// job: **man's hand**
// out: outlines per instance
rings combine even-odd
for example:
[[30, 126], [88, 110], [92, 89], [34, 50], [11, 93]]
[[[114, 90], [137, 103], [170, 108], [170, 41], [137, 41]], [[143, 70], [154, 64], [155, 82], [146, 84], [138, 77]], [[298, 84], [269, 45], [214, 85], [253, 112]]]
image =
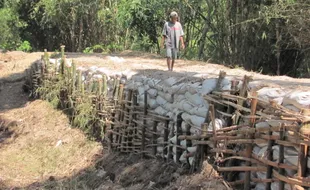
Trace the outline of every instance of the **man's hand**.
[[165, 46], [163, 42], [161, 45], [162, 50], [163, 49], [165, 49]]
[[183, 42], [181, 45], [182, 50], [183, 49], [185, 49], [185, 44]]

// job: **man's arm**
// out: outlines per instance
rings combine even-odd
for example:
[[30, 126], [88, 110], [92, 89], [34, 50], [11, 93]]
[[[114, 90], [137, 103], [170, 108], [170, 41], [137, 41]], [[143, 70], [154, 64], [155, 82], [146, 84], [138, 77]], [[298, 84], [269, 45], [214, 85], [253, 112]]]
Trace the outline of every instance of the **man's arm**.
[[180, 39], [181, 43], [181, 48], [184, 49], [185, 47], [184, 41], [183, 38], [184, 34], [182, 25], [180, 23], [181, 33]]
[[183, 36], [180, 36], [181, 46], [183, 50], [185, 48], [184, 39], [183, 41]]
[[161, 48], [164, 49], [164, 47], [166, 36], [163, 35], [162, 38], [161, 43], [162, 41], [161, 45]]

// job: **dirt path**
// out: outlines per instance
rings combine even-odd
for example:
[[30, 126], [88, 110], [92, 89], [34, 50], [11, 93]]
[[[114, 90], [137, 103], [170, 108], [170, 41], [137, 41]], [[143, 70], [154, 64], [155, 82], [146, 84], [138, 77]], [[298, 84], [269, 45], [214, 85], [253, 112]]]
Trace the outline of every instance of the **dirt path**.
[[24, 73], [23, 72], [29, 65], [39, 57], [39, 53], [27, 54], [22, 53], [19, 57], [8, 55], [0, 57], [0, 141], [0, 189], [9, 189], [22, 187], [26, 187], [34, 183], [46, 182], [50, 179], [61, 179], [65, 177], [78, 174], [80, 171], [90, 167], [94, 164], [94, 160], [102, 153], [102, 149], [101, 144], [88, 140], [80, 130], [71, 128], [67, 117], [61, 111], [57, 111], [49, 104], [40, 100], [32, 101], [28, 101], [28, 95], [24, 93], [22, 89]]

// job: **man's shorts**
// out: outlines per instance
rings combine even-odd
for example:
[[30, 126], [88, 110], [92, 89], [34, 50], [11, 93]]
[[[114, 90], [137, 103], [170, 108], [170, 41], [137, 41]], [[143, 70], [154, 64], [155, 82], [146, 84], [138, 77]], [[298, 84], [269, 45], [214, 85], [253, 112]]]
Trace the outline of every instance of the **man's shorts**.
[[177, 59], [178, 51], [178, 49], [174, 48], [166, 48], [166, 54], [167, 58], [171, 58], [174, 59], [172, 60]]

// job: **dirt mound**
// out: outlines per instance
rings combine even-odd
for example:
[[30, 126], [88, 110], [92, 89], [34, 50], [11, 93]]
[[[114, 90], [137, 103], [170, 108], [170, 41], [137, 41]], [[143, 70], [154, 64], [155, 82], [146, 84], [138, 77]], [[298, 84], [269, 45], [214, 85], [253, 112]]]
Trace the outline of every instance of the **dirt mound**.
[[13, 109], [1, 113], [0, 116], [3, 120], [14, 121], [14, 127], [6, 127], [5, 131], [9, 131], [10, 135], [4, 133], [5, 137], [0, 145], [0, 185], [0, 189], [7, 187], [23, 187], [38, 181], [44, 181], [50, 178], [62, 178], [67, 176], [71, 176], [92, 165], [94, 160], [95, 156], [101, 153], [101, 147], [99, 143], [94, 142], [87, 140], [85, 136], [80, 130], [70, 128], [68, 119], [62, 112], [54, 110], [48, 103], [39, 100], [27, 104], [25, 107]]
[[20, 51], [10, 51], [12, 52], [1, 53], [0, 51], [0, 63], [1, 61], [4, 62], [9, 62], [11, 61], [23, 59], [27, 54], [27, 53]]
[[173, 162], [166, 162], [161, 159], [143, 159], [138, 155], [124, 155], [117, 153], [112, 153], [104, 156], [104, 157], [97, 161], [95, 168], [84, 171], [73, 177], [56, 181], [51, 179], [43, 183], [38, 183], [28, 186], [27, 189], [81, 189], [104, 190], [157, 190], [161, 189], [166, 190], [185, 190], [189, 189], [198, 190], [229, 189], [213, 169], [212, 167], [205, 162], [203, 172], [193, 175], [189, 175], [188, 170], [175, 165]]

